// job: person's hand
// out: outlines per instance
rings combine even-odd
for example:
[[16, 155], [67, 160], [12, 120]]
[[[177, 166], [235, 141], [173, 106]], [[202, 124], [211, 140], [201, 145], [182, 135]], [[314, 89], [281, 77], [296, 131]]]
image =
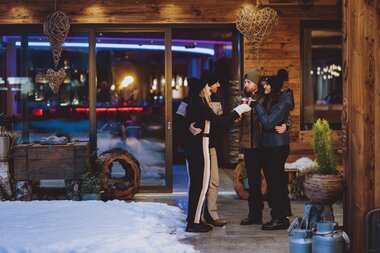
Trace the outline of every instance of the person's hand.
[[251, 99], [249, 104], [251, 108], [252, 107], [253, 107], [257, 105], [258, 103], [258, 101], [253, 99]]
[[252, 109], [251, 108], [249, 105], [245, 104], [240, 104], [242, 105], [239, 105], [233, 109], [235, 111], [239, 114], [240, 118], [242, 114], [246, 112], [248, 112]]
[[281, 134], [285, 132], [286, 132], [286, 124], [282, 124], [281, 126], [276, 126], [275, 129], [277, 133]]
[[189, 127], [189, 131], [190, 131], [192, 135], [196, 136], [198, 134], [202, 132], [202, 130], [203, 129], [194, 127], [195, 122], [192, 122]]

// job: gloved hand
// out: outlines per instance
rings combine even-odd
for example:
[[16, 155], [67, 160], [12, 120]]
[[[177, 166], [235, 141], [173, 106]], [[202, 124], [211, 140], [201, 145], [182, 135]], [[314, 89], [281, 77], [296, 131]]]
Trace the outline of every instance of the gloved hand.
[[240, 118], [242, 114], [246, 112], [248, 112], [252, 109], [251, 108], [249, 105], [245, 104], [240, 104], [242, 105], [239, 105], [233, 109], [235, 111], [239, 114]]
[[258, 101], [256, 100], [251, 100], [250, 103], [250, 107], [253, 107], [258, 104]]

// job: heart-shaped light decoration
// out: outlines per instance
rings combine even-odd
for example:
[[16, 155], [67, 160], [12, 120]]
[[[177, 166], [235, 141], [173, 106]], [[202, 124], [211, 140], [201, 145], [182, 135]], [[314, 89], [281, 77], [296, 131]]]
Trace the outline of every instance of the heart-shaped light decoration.
[[47, 72], [46, 77], [49, 82], [49, 84], [52, 89], [53, 93], [58, 93], [59, 89], [59, 87], [63, 82], [66, 77], [66, 73], [64, 69], [63, 68], [59, 69], [61, 70], [55, 71], [52, 69], [48, 69]]
[[236, 27], [248, 40], [252, 42], [255, 49], [259, 50], [264, 41], [269, 37], [272, 32], [274, 28], [278, 23], [278, 15], [276, 11], [271, 8], [267, 7], [260, 10], [255, 10], [251, 8], [246, 7], [237, 14]]
[[47, 36], [50, 43], [53, 55], [55, 66], [57, 66], [59, 62], [61, 55], [62, 50], [62, 46], [68, 34], [70, 27], [70, 23], [68, 18], [63, 12], [57, 11], [52, 14], [48, 16], [43, 25], [44, 34]]

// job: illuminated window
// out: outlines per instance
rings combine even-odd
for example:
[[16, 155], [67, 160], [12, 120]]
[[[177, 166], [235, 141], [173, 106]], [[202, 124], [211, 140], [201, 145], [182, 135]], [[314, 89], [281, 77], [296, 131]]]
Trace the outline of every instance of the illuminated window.
[[301, 130], [310, 130], [314, 122], [319, 118], [323, 118], [328, 121], [332, 129], [337, 130], [341, 129], [342, 93], [342, 52], [341, 29], [339, 23], [330, 21], [325, 23], [323, 22], [303, 23], [301, 27], [302, 61], [301, 66], [302, 70], [301, 109]]

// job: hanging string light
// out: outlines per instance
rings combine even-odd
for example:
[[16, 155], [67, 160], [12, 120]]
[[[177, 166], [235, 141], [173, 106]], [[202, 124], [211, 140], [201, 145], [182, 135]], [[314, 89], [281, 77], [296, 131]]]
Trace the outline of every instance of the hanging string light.
[[310, 71], [310, 75], [314, 75], [315, 74], [318, 76], [322, 76], [323, 79], [333, 79], [331, 78], [339, 77], [341, 74], [342, 69], [341, 66], [333, 64], [330, 64], [332, 65], [321, 67], [322, 66], [318, 66], [314, 69], [317, 71], [312, 70]]

